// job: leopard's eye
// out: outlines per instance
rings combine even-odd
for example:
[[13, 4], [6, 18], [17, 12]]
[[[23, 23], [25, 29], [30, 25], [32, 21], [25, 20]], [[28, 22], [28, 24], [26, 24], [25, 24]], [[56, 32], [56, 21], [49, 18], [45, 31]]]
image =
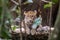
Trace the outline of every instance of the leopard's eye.
[[32, 15], [31, 17], [33, 17]]

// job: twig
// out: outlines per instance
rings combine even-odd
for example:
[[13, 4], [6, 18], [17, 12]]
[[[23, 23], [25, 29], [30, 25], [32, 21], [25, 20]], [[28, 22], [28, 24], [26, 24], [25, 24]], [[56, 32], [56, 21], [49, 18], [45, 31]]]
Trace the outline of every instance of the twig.
[[51, 1], [41, 0], [42, 1], [46, 3], [49, 3]]
[[19, 3], [13, 0], [10, 0], [17, 5], [19, 5]]

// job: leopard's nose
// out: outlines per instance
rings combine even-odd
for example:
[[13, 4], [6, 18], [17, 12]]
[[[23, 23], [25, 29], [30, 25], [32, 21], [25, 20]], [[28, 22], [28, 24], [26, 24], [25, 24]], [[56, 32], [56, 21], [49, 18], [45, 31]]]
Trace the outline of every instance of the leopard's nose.
[[32, 23], [32, 20], [30, 20], [30, 23]]

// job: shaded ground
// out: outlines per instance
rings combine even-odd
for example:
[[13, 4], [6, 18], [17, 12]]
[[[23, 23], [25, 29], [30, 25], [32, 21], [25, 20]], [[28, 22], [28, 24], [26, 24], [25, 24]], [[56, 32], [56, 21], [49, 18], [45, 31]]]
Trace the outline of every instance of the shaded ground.
[[[24, 34], [22, 37], [23, 40], [47, 40], [48, 38], [48, 34], [44, 34], [38, 35], [28, 35]], [[12, 40], [20, 40], [20, 36], [18, 34], [18, 37], [16, 33], [12, 38]]]

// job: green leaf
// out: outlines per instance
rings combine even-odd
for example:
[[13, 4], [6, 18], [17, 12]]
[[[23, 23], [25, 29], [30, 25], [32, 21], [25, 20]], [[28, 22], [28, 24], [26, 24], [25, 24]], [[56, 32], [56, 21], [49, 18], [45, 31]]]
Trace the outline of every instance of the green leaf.
[[16, 26], [14, 26], [13, 29], [14, 31], [16, 28]]
[[16, 27], [15, 25], [12, 25], [11, 28], [13, 31], [17, 28]]
[[48, 2], [50, 3], [44, 5], [44, 8], [50, 8], [51, 7], [53, 3], [52, 2]]
[[53, 1], [51, 2], [58, 3], [58, 0], [51, 0]]

